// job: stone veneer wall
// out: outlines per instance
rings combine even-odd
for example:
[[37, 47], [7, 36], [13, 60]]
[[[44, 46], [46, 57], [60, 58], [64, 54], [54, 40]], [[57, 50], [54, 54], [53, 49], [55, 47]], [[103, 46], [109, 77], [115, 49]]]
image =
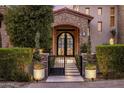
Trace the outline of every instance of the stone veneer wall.
[[83, 31], [84, 32], [87, 33], [88, 27], [88, 18], [87, 20], [84, 16], [84, 18], [82, 17], [76, 16], [72, 14], [66, 13], [60, 13], [62, 14], [58, 14], [54, 16], [54, 20], [53, 27], [55, 26], [62, 25], [71, 25], [79, 28], [80, 34], [80, 44], [83, 43], [87, 42], [87, 34], [86, 36], [82, 36]]
[[7, 33], [5, 29], [5, 25], [3, 21], [2, 20], [2, 24], [0, 30], [2, 42], [2, 47], [5, 48], [10, 47], [10, 46], [9, 35], [8, 37]]
[[118, 5], [118, 31], [119, 29], [118, 38], [118, 43], [124, 44], [124, 5], [120, 5], [119, 7]]
[[[1, 24], [0, 33], [2, 41], [2, 46], [3, 48], [10, 47], [10, 45], [9, 36], [8, 36], [6, 31], [6, 27], [4, 23], [4, 20], [2, 20]], [[0, 6], [0, 13], [4, 15], [4, 13], [6, 9], [6, 7], [4, 6]], [[4, 17], [4, 16], [3, 15], [3, 17]]]
[[41, 63], [44, 64], [45, 68], [45, 78], [49, 77], [48, 76], [48, 62], [49, 60], [48, 59], [49, 53], [42, 53], [41, 56]]

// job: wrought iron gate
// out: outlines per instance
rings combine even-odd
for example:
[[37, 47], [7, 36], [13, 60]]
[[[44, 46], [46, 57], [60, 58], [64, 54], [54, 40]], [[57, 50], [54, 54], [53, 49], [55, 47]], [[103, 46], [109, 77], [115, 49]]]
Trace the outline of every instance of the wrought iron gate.
[[[48, 62], [48, 73], [49, 77], [51, 75], [58, 75], [56, 76], [61, 75], [65, 75], [65, 67], [67, 70], [67, 65], [66, 67], [67, 62], [65, 61], [67, 61], [67, 57], [65, 56], [49, 56], [48, 59], [49, 57]], [[84, 64], [82, 56], [78, 55], [74, 57], [76, 58], [75, 59], [76, 63], [75, 63], [79, 71], [81, 76], [84, 76], [85, 74], [85, 62]]]
[[85, 72], [84, 73], [85, 69], [85, 64], [84, 64], [82, 56], [78, 55], [75, 56], [76, 64], [76, 65], [79, 71], [81, 76], [84, 76]]
[[63, 56], [49, 56], [48, 59], [49, 57], [48, 64], [48, 75], [65, 75], [65, 57]]

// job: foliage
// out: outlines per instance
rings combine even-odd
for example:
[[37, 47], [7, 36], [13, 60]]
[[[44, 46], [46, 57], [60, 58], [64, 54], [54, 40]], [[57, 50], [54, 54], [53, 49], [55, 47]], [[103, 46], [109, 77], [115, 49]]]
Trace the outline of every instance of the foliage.
[[40, 41], [39, 39], [40, 44], [40, 48], [50, 49], [51, 39], [51, 24], [53, 21], [53, 6], [47, 5], [39, 5], [35, 6], [31, 5], [28, 6], [24, 5], [22, 6], [11, 6], [7, 8], [7, 10], [5, 14], [5, 19], [6, 29], [10, 37], [10, 40], [12, 44], [16, 47], [30, 47], [34, 48], [35, 46], [35, 36], [38, 31], [40, 34]]
[[88, 39], [87, 50], [87, 54], [90, 55], [91, 53], [91, 39], [89, 34]]
[[81, 48], [81, 53], [87, 53], [87, 45], [85, 43], [81, 45], [80, 50]]
[[85, 67], [85, 69], [90, 70], [96, 70], [96, 65], [92, 63], [87, 63]]
[[92, 57], [91, 52], [91, 42], [90, 31], [89, 32], [88, 40], [87, 47], [87, 62], [90, 62], [88, 63], [92, 62], [92, 60], [91, 55]]
[[124, 45], [100, 45], [102, 46], [97, 46], [96, 49], [96, 53], [98, 65], [98, 67], [101, 73], [106, 77], [108, 76], [110, 72], [114, 73], [119, 74], [124, 72]]
[[0, 78], [4, 79], [5, 80], [20, 81], [29, 81], [31, 80], [30, 76], [31, 78], [31, 75], [25, 71], [25, 68], [32, 63], [32, 49], [28, 48], [1, 48], [0, 51], [0, 57], [1, 55], [0, 60]]
[[41, 61], [41, 57], [39, 51], [40, 50], [36, 48], [33, 54], [33, 61], [36, 62], [38, 61], [39, 63]]
[[39, 42], [40, 38], [40, 33], [39, 32], [40, 31], [36, 32], [35, 39], [35, 48], [39, 49], [40, 47], [40, 40]]
[[115, 37], [116, 33], [116, 31], [117, 30], [113, 29], [110, 31], [113, 37]]

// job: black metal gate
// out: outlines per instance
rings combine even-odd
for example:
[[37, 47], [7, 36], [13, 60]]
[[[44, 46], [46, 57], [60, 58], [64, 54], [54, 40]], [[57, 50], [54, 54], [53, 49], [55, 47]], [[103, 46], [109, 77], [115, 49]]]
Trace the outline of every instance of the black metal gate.
[[[51, 75], [58, 75], [56, 76], [61, 75], [65, 75], [65, 68], [66, 62], [68, 57], [64, 56], [55, 56], [51, 55], [47, 58], [49, 58], [48, 61], [48, 73], [49, 77]], [[85, 62], [84, 64], [82, 56], [78, 55], [76, 55], [75, 58], [76, 63], [75, 64], [77, 67], [79, 71], [81, 76], [84, 76], [85, 74]], [[67, 69], [67, 66], [66, 67]]]
[[75, 56], [76, 64], [76, 65], [79, 71], [81, 76], [85, 76], [85, 62], [84, 64], [83, 59], [81, 55], [77, 55]]
[[48, 75], [65, 75], [65, 57], [63, 56], [49, 56], [48, 65]]

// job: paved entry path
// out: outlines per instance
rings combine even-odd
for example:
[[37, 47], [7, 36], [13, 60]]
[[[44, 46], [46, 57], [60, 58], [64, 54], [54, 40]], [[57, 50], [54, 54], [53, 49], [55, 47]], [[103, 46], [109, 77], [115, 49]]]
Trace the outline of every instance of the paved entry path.
[[45, 81], [48, 82], [83, 82], [84, 81], [82, 77], [80, 76], [49, 76], [47, 80]]
[[124, 79], [122, 80], [104, 80], [100, 81], [88, 82], [84, 81], [86, 82], [73, 82], [59, 83], [49, 83], [41, 81], [40, 81], [37, 83], [36, 81], [32, 82], [6, 82], [8, 81], [4, 82], [0, 82], [0, 88], [124, 88]]
[[52, 83], [40, 82], [36, 83], [36, 82], [31, 83], [21, 87], [32, 88], [124, 88], [124, 80], [103, 80], [101, 81], [87, 82], [73, 82], [59, 83]]
[[[77, 67], [76, 66], [76, 62], [74, 57], [65, 57], [65, 76], [49, 76], [47, 80], [45, 81], [48, 82], [83, 82], [84, 80], [80, 75], [80, 74]], [[64, 65], [64, 58], [58, 57], [57, 57], [55, 61], [55, 63], [54, 67], [63, 67]]]

